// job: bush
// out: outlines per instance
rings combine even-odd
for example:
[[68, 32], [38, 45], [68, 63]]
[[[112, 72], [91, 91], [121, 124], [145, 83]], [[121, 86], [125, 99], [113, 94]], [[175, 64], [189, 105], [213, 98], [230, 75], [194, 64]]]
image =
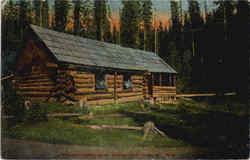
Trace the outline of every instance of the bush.
[[47, 111], [45, 107], [43, 107], [38, 103], [33, 103], [30, 108], [30, 109], [26, 111], [26, 120], [29, 121], [35, 122], [46, 121], [48, 120], [47, 113]]
[[16, 94], [16, 90], [13, 86], [11, 82], [12, 81], [3, 81], [2, 84], [2, 100], [3, 112], [4, 114], [13, 116], [19, 121], [23, 121], [25, 112], [24, 99]]

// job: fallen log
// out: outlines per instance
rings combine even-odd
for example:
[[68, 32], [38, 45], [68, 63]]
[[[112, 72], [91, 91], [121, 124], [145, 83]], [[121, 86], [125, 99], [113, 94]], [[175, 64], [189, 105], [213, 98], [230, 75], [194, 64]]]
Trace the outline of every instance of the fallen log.
[[121, 126], [115, 125], [86, 125], [85, 127], [91, 128], [94, 129], [103, 129], [107, 128], [112, 129], [122, 129], [137, 130], [143, 130], [143, 127], [130, 126], [126, 125], [119, 125]]

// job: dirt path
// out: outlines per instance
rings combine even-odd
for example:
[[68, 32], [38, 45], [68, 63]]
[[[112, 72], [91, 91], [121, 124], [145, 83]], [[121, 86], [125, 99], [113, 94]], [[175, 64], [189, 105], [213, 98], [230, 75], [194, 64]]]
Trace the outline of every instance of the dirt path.
[[178, 148], [159, 148], [139, 147], [133, 146], [126, 148], [112, 147], [106, 148], [108, 147], [94, 147], [75, 145], [51, 144], [43, 143], [32, 141], [21, 140], [7, 139], [2, 139], [2, 147], [1, 149], [3, 158], [13, 158], [15, 159], [20, 158], [25, 159], [30, 158], [34, 159], [35, 158], [58, 158], [62, 159], [71, 158], [86, 158], [90, 159], [95, 158], [114, 158], [118, 159], [131, 158], [157, 158], [157, 154], [159, 159], [161, 157], [164, 158], [191, 158], [199, 153], [200, 149], [192, 148], [191, 147], [185, 148], [184, 147]]

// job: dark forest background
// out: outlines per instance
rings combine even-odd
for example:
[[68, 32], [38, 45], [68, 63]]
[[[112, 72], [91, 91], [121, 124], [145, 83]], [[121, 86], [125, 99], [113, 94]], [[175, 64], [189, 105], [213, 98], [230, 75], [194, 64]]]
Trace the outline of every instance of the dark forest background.
[[[171, 8], [171, 13], [170, 26], [166, 29], [161, 21], [159, 27], [154, 27], [154, 16], [151, 0], [136, 1], [132, 0], [128, 1], [122, 0], [122, 7], [119, 12], [120, 16], [119, 28], [110, 24], [112, 20], [110, 7], [106, 0], [55, 0], [53, 7], [49, 6], [48, 0], [19, 0], [17, 1], [9, 0], [2, 10], [2, 56], [2, 76], [6, 75], [10, 72], [14, 70], [15, 66], [13, 61], [24, 45], [23, 41], [25, 30], [29, 24], [33, 24], [63, 32], [65, 32], [84, 37], [112, 43], [127, 47], [135, 48], [154, 52], [160, 56], [178, 72], [177, 85], [177, 92], [181, 93], [202, 92], [215, 92], [219, 94], [226, 92], [236, 92], [244, 98], [247, 92], [248, 61], [249, 57], [247, 50], [249, 46], [248, 36], [249, 28], [249, 2], [242, 0], [218, 0], [213, 3], [217, 6], [213, 9], [208, 9], [206, 1], [188, 0], [188, 11], [182, 10], [182, 1], [175, 1], [169, 0]], [[69, 29], [67, 27], [68, 23], [73, 23], [73, 27]], [[206, 8], [201, 12], [200, 6]]]

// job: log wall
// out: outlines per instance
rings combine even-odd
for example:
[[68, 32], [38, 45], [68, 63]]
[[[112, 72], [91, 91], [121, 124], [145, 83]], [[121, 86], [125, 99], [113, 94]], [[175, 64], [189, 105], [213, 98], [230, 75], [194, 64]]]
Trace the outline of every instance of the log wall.
[[155, 99], [157, 104], [158, 103], [173, 103], [176, 99], [176, 87], [174, 86], [153, 86], [153, 96]]
[[[74, 94], [74, 98], [78, 100], [82, 99], [86, 100], [88, 104], [102, 104], [121, 103], [135, 101], [143, 99], [148, 96], [149, 98], [148, 91], [147, 78], [142, 75], [131, 75], [131, 81], [132, 85], [131, 89], [127, 90], [123, 89], [123, 75], [118, 74], [116, 80], [114, 75], [108, 74], [105, 76], [105, 80], [107, 87], [107, 91], [95, 91], [95, 77], [94, 73], [81, 72], [72, 70], [57, 70], [58, 74], [61, 72], [65, 72], [73, 77], [75, 85], [76, 91]], [[41, 73], [37, 73], [33, 73], [25, 76], [20, 79], [17, 84], [17, 90], [18, 94], [23, 95], [27, 99], [34, 101], [44, 101], [50, 96], [51, 92], [55, 87], [55, 82], [51, 78], [50, 74]], [[168, 103], [174, 101], [176, 96], [176, 86], [153, 86], [153, 93], [152, 97], [155, 98], [157, 103]], [[60, 76], [57, 76], [57, 81], [61, 81]], [[116, 82], [116, 96], [114, 89], [115, 82]], [[50, 101], [55, 101], [55, 98], [51, 98]]]
[[94, 92], [95, 90], [95, 75], [91, 73], [75, 71], [71, 70], [71, 71], [66, 72], [72, 76], [75, 83], [76, 93], [79, 94], [85, 93], [88, 92]]
[[54, 87], [55, 86], [55, 82], [51, 79], [49, 74], [43, 73], [37, 73], [33, 72], [33, 73], [26, 75], [25, 75], [21, 77], [17, 77], [16, 80], [15, 87], [16, 85], [17, 94], [21, 95], [26, 99], [34, 101], [42, 101], [46, 100], [49, 96], [50, 92]]
[[[115, 83], [114, 75], [108, 74], [105, 76], [105, 82], [107, 87], [107, 91], [109, 92], [113, 92], [114, 91]], [[123, 75], [117, 75], [116, 82], [116, 91], [118, 92], [123, 90]]]

